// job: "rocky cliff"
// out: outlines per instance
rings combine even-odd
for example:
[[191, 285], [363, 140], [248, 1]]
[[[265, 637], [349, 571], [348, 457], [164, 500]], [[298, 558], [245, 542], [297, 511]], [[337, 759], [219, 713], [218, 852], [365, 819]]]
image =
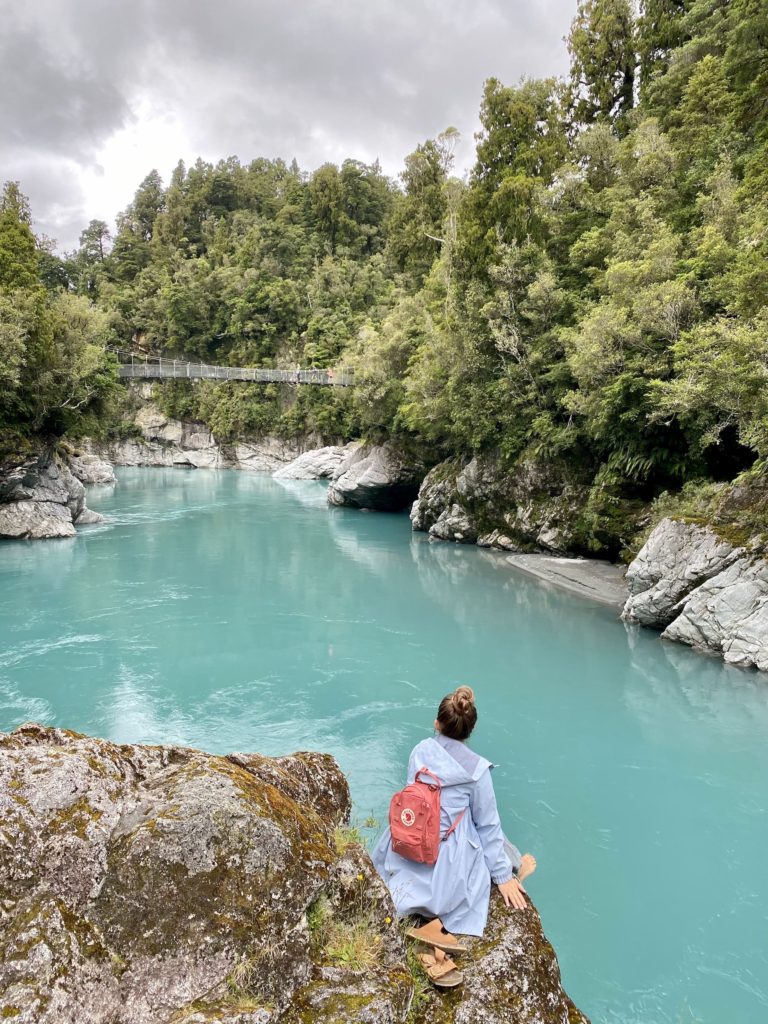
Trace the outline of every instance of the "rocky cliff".
[[463, 989], [448, 995], [432, 991], [410, 964], [389, 896], [363, 848], [342, 828], [351, 810], [347, 783], [331, 757], [309, 752], [273, 759], [254, 754], [215, 756], [184, 748], [118, 745], [60, 730], [30, 724], [0, 738], [0, 1017], [24, 1024], [351, 1024], [503, 1024], [587, 1024], [562, 990], [556, 958], [533, 907], [511, 915], [495, 900], [487, 933], [463, 959], [467, 980]]
[[434, 467], [423, 480], [411, 513], [414, 530], [426, 531], [434, 539], [471, 543], [513, 551], [534, 548], [556, 552], [570, 551], [577, 545], [577, 523], [579, 510], [586, 497], [587, 490], [566, 467], [523, 460], [510, 471], [505, 470], [498, 456], [475, 456], [470, 460], [450, 459]]
[[126, 439], [108, 442], [87, 442], [84, 447], [87, 451], [108, 460], [116, 466], [149, 466], [195, 468], [233, 468], [270, 473], [292, 462], [311, 444], [268, 437], [250, 442], [220, 443], [205, 424], [191, 421], [180, 421], [168, 416], [149, 399], [145, 399], [135, 412], [130, 425], [135, 435]]
[[7, 468], [0, 475], [0, 538], [35, 539], [75, 536], [75, 526], [101, 522], [103, 517], [87, 508], [83, 479], [90, 483], [97, 477], [114, 479], [111, 468], [99, 460], [70, 460], [66, 454], [48, 448], [40, 453]]

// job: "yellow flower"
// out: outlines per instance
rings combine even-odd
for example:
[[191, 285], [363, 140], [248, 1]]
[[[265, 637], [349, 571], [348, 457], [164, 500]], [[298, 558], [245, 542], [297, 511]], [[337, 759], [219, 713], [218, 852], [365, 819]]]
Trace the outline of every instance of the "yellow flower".
[[390, 916], [387, 916], [385, 919], [385, 923], [390, 925], [392, 920]]
[[358, 873], [357, 878], [359, 881], [363, 881], [364, 877], [362, 873]]

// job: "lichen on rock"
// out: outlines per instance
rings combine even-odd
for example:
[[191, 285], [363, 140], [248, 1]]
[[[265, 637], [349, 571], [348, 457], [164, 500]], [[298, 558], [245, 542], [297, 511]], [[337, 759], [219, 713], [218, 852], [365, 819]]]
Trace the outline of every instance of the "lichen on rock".
[[[252, 995], [283, 1010], [310, 975], [309, 938], [301, 916], [327, 881], [335, 857], [333, 827], [349, 809], [348, 784], [332, 760], [321, 755], [304, 754], [271, 762], [256, 757], [227, 759], [180, 748], [120, 746], [58, 730], [28, 726], [0, 739], [0, 873], [5, 924], [0, 942], [0, 1004], [22, 1007], [21, 1021], [60, 1022], [78, 1006], [79, 1021], [117, 1021], [133, 1024], [162, 1020], [204, 994], [226, 998], [228, 977], [241, 960], [269, 956], [265, 970], [254, 974]], [[297, 797], [317, 795], [324, 813]], [[53, 965], [41, 979], [39, 963]]]
[[524, 911], [510, 911], [504, 904], [499, 894], [494, 891], [485, 935], [480, 939], [470, 940], [468, 954], [462, 955], [460, 964], [465, 980], [463, 986], [447, 993], [429, 992], [423, 1006], [414, 1016], [413, 1024], [548, 1024], [589, 1024], [588, 1018], [575, 1006], [562, 988], [559, 966], [554, 950], [544, 934], [538, 913], [530, 900]]

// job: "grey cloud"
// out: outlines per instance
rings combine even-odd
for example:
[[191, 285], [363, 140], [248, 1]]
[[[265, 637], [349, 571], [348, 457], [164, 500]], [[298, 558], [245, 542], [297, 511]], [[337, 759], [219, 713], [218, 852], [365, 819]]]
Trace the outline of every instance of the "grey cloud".
[[[35, 191], [23, 180], [38, 218], [71, 246], [72, 203], [76, 203], [74, 188], [54, 216], [51, 189], [40, 188], [47, 168], [55, 181], [57, 156], [87, 167], [105, 141], [134, 117], [143, 100], [177, 118], [194, 150], [209, 160], [230, 155], [295, 157], [310, 168], [347, 155], [368, 160], [379, 157], [388, 173], [395, 174], [415, 144], [453, 124], [465, 135], [458, 159], [469, 165], [483, 81], [491, 75], [512, 83], [524, 75], [562, 74], [568, 66], [563, 41], [575, 9], [575, 0], [333, 0], [138, 0], [132, 4], [97, 0], [32, 0], [22, 13], [7, 0], [0, 0], [6, 53], [0, 64], [3, 102], [0, 116], [3, 168], [36, 163]], [[80, 226], [104, 211], [91, 211], [83, 197]], [[136, 181], [159, 162], [151, 151]], [[115, 211], [131, 198], [115, 196]]]
[[7, 31], [0, 47], [0, 94], [4, 99], [0, 107], [0, 135], [4, 145], [24, 150], [67, 154], [84, 160], [105, 136], [121, 126], [129, 115], [129, 105], [114, 84], [83, 61], [67, 59], [46, 47], [43, 40], [27, 28], [14, 33]]

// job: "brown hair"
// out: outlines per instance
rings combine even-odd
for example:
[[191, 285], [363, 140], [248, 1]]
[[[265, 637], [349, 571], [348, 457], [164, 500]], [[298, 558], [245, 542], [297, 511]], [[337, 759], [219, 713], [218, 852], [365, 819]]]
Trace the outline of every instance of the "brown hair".
[[444, 697], [440, 703], [437, 715], [437, 719], [442, 734], [449, 738], [457, 740], [467, 740], [475, 726], [477, 719], [477, 712], [473, 690], [468, 686], [463, 685]]

